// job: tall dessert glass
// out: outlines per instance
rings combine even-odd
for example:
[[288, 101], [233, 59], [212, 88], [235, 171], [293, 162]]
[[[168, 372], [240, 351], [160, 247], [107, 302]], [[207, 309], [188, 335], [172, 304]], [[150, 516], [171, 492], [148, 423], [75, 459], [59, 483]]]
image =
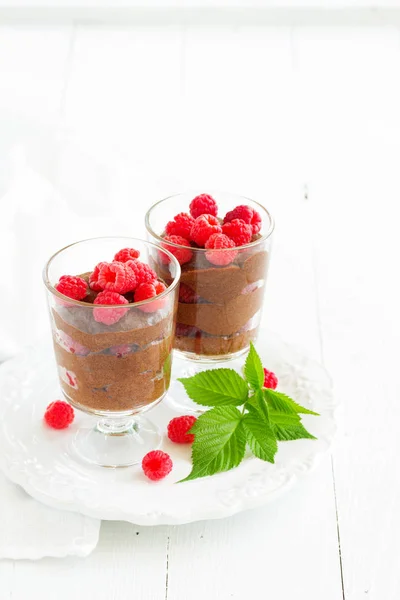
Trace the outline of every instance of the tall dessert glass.
[[[126, 466], [138, 463], [147, 452], [160, 446], [161, 437], [156, 426], [142, 415], [161, 401], [169, 388], [171, 371], [171, 356], [176, 315], [180, 269], [178, 261], [167, 251], [147, 242], [131, 238], [111, 237], [81, 241], [64, 248], [51, 257], [44, 269], [43, 277], [47, 292], [56, 361], [62, 391], [67, 401], [76, 408], [98, 418], [97, 425], [79, 427], [73, 441], [74, 450], [83, 458], [98, 465], [112, 467]], [[93, 304], [96, 292], [91, 291], [83, 301], [72, 300], [60, 293], [55, 287], [61, 276], [66, 274], [79, 275], [87, 281], [96, 264], [103, 260], [112, 261], [113, 256], [124, 247], [134, 248], [140, 252], [140, 261], [156, 266], [161, 265], [166, 278], [167, 289], [155, 298], [133, 303], [133, 296], [126, 304], [112, 305]]]

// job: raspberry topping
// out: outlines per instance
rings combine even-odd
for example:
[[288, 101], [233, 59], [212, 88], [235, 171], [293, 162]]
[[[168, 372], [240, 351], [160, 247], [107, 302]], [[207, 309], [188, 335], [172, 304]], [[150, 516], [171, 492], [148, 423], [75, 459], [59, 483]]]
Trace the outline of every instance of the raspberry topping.
[[194, 416], [190, 415], [186, 415], [173, 418], [169, 423], [167, 429], [168, 437], [172, 442], [181, 444], [190, 443], [194, 442], [194, 434], [187, 433], [197, 420]]
[[102, 289], [98, 283], [98, 278], [101, 266], [108, 264], [105, 262], [99, 262], [95, 267], [92, 273], [90, 274], [89, 279], [89, 284], [90, 288], [94, 291], [102, 291]]
[[[115, 308], [106, 308], [94, 308], [93, 313], [94, 319], [98, 322], [108, 325], [112, 325], [118, 322], [126, 313], [128, 309], [123, 307]], [[95, 299], [93, 304], [115, 305], [128, 304], [128, 300], [118, 293], [110, 291], [102, 291]]]
[[[209, 249], [209, 251], [205, 253], [207, 260], [211, 263], [217, 266], [225, 266], [231, 263], [235, 258], [237, 254], [236, 250], [229, 251], [226, 249], [235, 247], [235, 242], [226, 235], [222, 234], [214, 234], [206, 241], [205, 248]], [[218, 250], [223, 250], [219, 252]]]
[[118, 262], [113, 262], [111, 263], [101, 263], [98, 276], [97, 283], [102, 289], [120, 294], [124, 294], [135, 289], [136, 285], [136, 276], [132, 269], [126, 263]]
[[149, 452], [145, 455], [142, 461], [142, 468], [145, 475], [150, 479], [154, 481], [160, 480], [167, 476], [171, 472], [173, 465], [171, 458], [168, 454], [159, 450]]
[[191, 229], [194, 223], [194, 218], [190, 215], [186, 213], [182, 212], [175, 216], [173, 220], [168, 222], [165, 228], [165, 231], [168, 236], [175, 235], [180, 236], [188, 240], [190, 239], [190, 235]]
[[276, 389], [276, 388], [278, 384], [278, 379], [276, 375], [271, 371], [268, 371], [265, 367], [264, 370], [264, 386], [265, 388]]
[[190, 287], [183, 283], [180, 283], [179, 292], [179, 302], [193, 304], [191, 303], [195, 303], [199, 301], [199, 297]]
[[157, 281], [157, 275], [154, 271], [150, 266], [137, 260], [131, 260], [126, 263], [129, 268], [134, 272], [136, 279], [136, 286], [145, 283], [152, 283]]
[[206, 194], [200, 194], [193, 199], [190, 204], [190, 213], [194, 219], [204, 214], [212, 215], [213, 216], [217, 216], [218, 209], [216, 201], [210, 195]]
[[58, 400], [49, 404], [45, 412], [44, 417], [45, 422], [51, 427], [55, 429], [65, 429], [73, 422], [74, 418], [74, 411], [72, 407], [65, 401]]
[[81, 300], [87, 296], [88, 290], [88, 286], [86, 281], [80, 277], [74, 276], [65, 275], [60, 278], [59, 282], [55, 285], [55, 289], [64, 295], [70, 298], [77, 300]]
[[210, 214], [204, 214], [196, 218], [191, 231], [191, 238], [198, 246], [203, 247], [211, 235], [222, 232], [221, 226], [217, 218]]
[[254, 235], [260, 232], [262, 221], [260, 214], [249, 206], [245, 205], [240, 205], [227, 213], [224, 219], [224, 224], [232, 221], [235, 219], [241, 219], [246, 223], [252, 225], [252, 234]]
[[[134, 299], [135, 302], [138, 302], [154, 298], [159, 295], [166, 290], [166, 286], [161, 282], [157, 282], [151, 283], [146, 283], [139, 285], [135, 292]], [[162, 308], [165, 304], [166, 299], [162, 299], [137, 307], [144, 312], [154, 312]]]
[[125, 248], [116, 253], [114, 257], [113, 261], [123, 262], [124, 263], [128, 261], [129, 260], [136, 259], [140, 256], [140, 252], [139, 251], [132, 248]]
[[235, 220], [225, 223], [222, 228], [223, 233], [233, 240], [236, 246], [241, 246], [250, 243], [252, 238], [252, 229], [251, 225], [247, 224], [241, 219], [233, 219]]
[[[178, 248], [174, 246], [167, 244], [163, 244], [163, 247], [176, 257], [181, 266], [182, 265], [188, 262], [192, 259], [193, 253], [189, 248], [191, 247], [189, 242], [184, 238], [180, 236], [176, 235], [169, 235], [164, 237], [165, 242], [171, 242], [175, 244], [179, 244], [183, 248]], [[163, 253], [160, 253], [160, 259], [164, 264], [168, 263], [170, 259]]]

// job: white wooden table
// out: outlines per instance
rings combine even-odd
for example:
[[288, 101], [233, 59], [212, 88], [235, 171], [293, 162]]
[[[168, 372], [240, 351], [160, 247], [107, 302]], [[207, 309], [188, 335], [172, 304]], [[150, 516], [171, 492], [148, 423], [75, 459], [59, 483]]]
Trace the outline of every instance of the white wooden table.
[[[332, 375], [340, 402], [339, 431], [334, 451], [312, 475], [276, 502], [223, 521], [204, 522], [178, 527], [142, 528], [123, 523], [103, 523], [99, 546], [87, 560], [0, 561], [0, 600], [95, 598], [99, 600], [196, 600], [211, 599], [398, 600], [400, 596], [400, 468], [398, 345], [400, 329], [398, 271], [399, 254], [400, 60], [400, 32], [397, 26], [312, 25], [268, 27], [222, 23], [213, 26], [178, 23], [89, 27], [81, 24], [36, 26], [6, 25], [0, 27], [0, 121], [9, 123], [0, 140], [0, 152], [14, 140], [46, 133], [49, 127], [61, 125], [79, 132], [99, 152], [103, 150], [137, 172], [143, 169], [167, 194], [182, 186], [226, 189], [253, 196], [268, 205], [275, 215], [277, 227], [265, 315], [267, 325], [323, 362]], [[121, 183], [121, 204], [132, 218], [132, 233], [140, 233], [142, 213], [152, 198], [129, 198]], [[89, 198], [84, 211], [98, 210], [106, 218], [121, 207], [103, 205], [100, 198]]]

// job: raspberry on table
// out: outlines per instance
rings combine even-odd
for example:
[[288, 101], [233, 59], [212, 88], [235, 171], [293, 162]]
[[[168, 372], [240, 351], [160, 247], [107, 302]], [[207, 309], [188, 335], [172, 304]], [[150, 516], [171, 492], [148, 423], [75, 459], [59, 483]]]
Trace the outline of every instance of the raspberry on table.
[[[161, 282], [158, 281], [153, 283], [144, 283], [138, 286], [135, 292], [134, 297], [134, 302], [139, 302], [153, 298], [155, 298], [167, 289], [165, 285]], [[156, 301], [137, 307], [144, 312], [154, 312], [162, 308], [165, 304], [165, 299], [155, 300]]]
[[176, 417], [170, 421], [168, 425], [167, 430], [168, 437], [172, 442], [181, 444], [192, 443], [196, 435], [188, 433], [188, 432], [192, 427], [197, 420], [195, 416], [189, 415], [182, 416]]
[[179, 290], [179, 302], [190, 304], [195, 303], [199, 301], [199, 296], [190, 287], [183, 283], [180, 283]]
[[[101, 307], [93, 309], [93, 316], [96, 321], [108, 325], [112, 325], [118, 322], [126, 313], [128, 309], [123, 307], [113, 308], [99, 308]], [[94, 301], [94, 304], [117, 305], [128, 304], [128, 300], [119, 293], [105, 290], [107, 291], [100, 292]]]
[[175, 216], [173, 220], [168, 222], [165, 228], [165, 232], [167, 236], [173, 235], [177, 235], [182, 237], [188, 240], [190, 239], [190, 233], [195, 219], [190, 215], [186, 213], [182, 212]]
[[[235, 248], [235, 242], [226, 235], [224, 234], [212, 234], [205, 244], [205, 248], [210, 250], [204, 254], [209, 262], [217, 266], [225, 266], [233, 262], [237, 254], [236, 250], [229, 251], [228, 248]], [[219, 253], [218, 250], [222, 250]]]
[[136, 279], [136, 286], [145, 283], [152, 283], [157, 281], [157, 275], [153, 269], [148, 265], [138, 260], [130, 260], [125, 264], [134, 272]]
[[204, 214], [196, 218], [191, 231], [191, 240], [195, 242], [199, 247], [204, 247], [206, 243], [210, 236], [216, 233], [222, 233], [222, 229], [220, 224], [217, 218], [210, 214]]
[[264, 369], [264, 386], [265, 388], [276, 389], [276, 388], [278, 384], [278, 379], [276, 375], [271, 371], [270, 371], [265, 368]]
[[51, 427], [55, 429], [65, 429], [73, 422], [74, 418], [74, 410], [66, 401], [56, 400], [48, 405], [45, 412], [44, 417], [45, 422]]
[[231, 239], [233, 240], [236, 246], [242, 246], [250, 243], [252, 238], [252, 229], [251, 225], [247, 224], [241, 219], [235, 219], [231, 221], [224, 224], [222, 228], [223, 233]]
[[118, 293], [119, 294], [124, 294], [135, 289], [137, 285], [136, 276], [134, 272], [127, 263], [117, 262], [113, 262], [111, 263], [102, 263], [100, 267], [97, 282], [100, 287], [104, 290]]
[[95, 267], [92, 273], [90, 274], [89, 279], [89, 287], [94, 291], [102, 291], [102, 289], [98, 283], [98, 278], [101, 266], [109, 263], [103, 262], [99, 262]]
[[[163, 247], [176, 257], [180, 265], [182, 265], [188, 262], [192, 259], [193, 254], [189, 241], [182, 237], [177, 235], [168, 235], [164, 237], [164, 241], [167, 242], [162, 244]], [[163, 253], [159, 253], [160, 259], [163, 264], [168, 264], [170, 259]], [[169, 242], [180, 245], [180, 248], [167, 243]]]
[[241, 219], [246, 223], [252, 225], [252, 234], [254, 235], [260, 232], [262, 221], [260, 214], [254, 209], [247, 205], [240, 205], [230, 211], [226, 214], [223, 222], [224, 224], [232, 221], [235, 219]]
[[83, 278], [76, 276], [63, 275], [55, 286], [55, 289], [64, 295], [70, 298], [77, 300], [81, 300], [85, 298], [88, 293], [88, 284]]
[[150, 452], [145, 455], [142, 461], [142, 468], [144, 473], [149, 479], [153, 481], [157, 481], [162, 479], [168, 475], [171, 471], [173, 466], [172, 460], [168, 454], [160, 450], [156, 450]]
[[200, 194], [194, 198], [191, 202], [189, 207], [191, 216], [195, 219], [200, 216], [204, 214], [208, 214], [217, 217], [218, 207], [216, 202], [212, 196], [208, 194]]
[[129, 260], [137, 259], [140, 255], [139, 251], [132, 248], [126, 248], [121, 250], [115, 254], [113, 261], [121, 262], [125, 263]]

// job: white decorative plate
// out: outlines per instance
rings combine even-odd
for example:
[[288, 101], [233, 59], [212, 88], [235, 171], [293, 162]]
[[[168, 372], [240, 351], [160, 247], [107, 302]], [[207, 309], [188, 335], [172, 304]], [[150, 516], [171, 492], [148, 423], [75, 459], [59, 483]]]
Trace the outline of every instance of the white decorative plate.
[[[46, 406], [61, 395], [56, 376], [56, 368], [51, 349], [33, 349], [5, 364], [0, 369], [0, 467], [8, 478], [21, 486], [34, 498], [56, 508], [80, 512], [86, 515], [107, 520], [123, 520], [142, 525], [177, 524], [199, 520], [225, 517], [267, 502], [308, 472], [329, 448], [335, 433], [334, 401], [329, 377], [320, 365], [310, 360], [300, 351], [282, 342], [276, 335], [264, 331], [259, 337], [257, 348], [265, 365], [279, 376], [279, 390], [288, 393], [298, 402], [320, 413], [321, 417], [303, 416], [304, 425], [319, 439], [280, 443], [275, 464], [266, 463], [253, 457], [247, 459], [237, 468], [229, 472], [180, 484], [174, 484], [190, 472], [190, 447], [172, 444], [166, 437], [162, 446], [173, 458], [174, 468], [170, 475], [156, 484], [146, 479], [139, 466], [114, 470], [93, 466], [79, 461], [70, 450], [71, 440], [78, 425], [89, 419], [85, 414], [77, 414], [74, 423], [68, 430], [60, 431], [51, 430], [43, 426], [42, 417]], [[165, 431], [168, 421], [178, 413], [165, 401], [148, 414]]]

